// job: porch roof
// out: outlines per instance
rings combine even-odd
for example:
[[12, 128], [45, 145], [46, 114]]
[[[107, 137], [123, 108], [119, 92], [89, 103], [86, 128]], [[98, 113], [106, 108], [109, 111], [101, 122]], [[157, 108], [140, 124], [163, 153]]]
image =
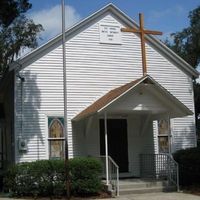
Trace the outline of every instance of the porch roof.
[[175, 111], [168, 111], [174, 113], [169, 113], [171, 116], [176, 117], [180, 117], [184, 116], [191, 115], [194, 113], [180, 101], [163, 87], [150, 76], [146, 75], [141, 78], [137, 79], [126, 84], [122, 86], [116, 88], [110, 91], [93, 103], [73, 118], [74, 122], [79, 120], [90, 116], [96, 113], [100, 113], [102, 111], [106, 111], [106, 108], [128, 93], [133, 90], [139, 85], [143, 83], [147, 85], [153, 85], [157, 91], [162, 95], [160, 96], [164, 96], [164, 99], [168, 100], [170, 104], [171, 104], [179, 110], [176, 114]]

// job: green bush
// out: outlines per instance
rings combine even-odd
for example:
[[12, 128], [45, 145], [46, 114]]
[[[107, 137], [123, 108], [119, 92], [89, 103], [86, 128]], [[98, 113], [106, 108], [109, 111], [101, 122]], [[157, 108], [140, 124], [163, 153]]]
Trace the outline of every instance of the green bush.
[[72, 193], [77, 195], [84, 195], [95, 194], [100, 190], [102, 185], [101, 184], [100, 174], [102, 170], [102, 166], [100, 161], [94, 158], [89, 157], [87, 158], [75, 158], [70, 161], [71, 182], [72, 183], [71, 185]]
[[174, 153], [174, 159], [178, 162], [179, 166], [179, 173], [180, 181], [180, 185], [184, 186], [188, 186], [196, 184], [200, 184], [200, 148], [198, 147], [196, 148], [191, 148], [183, 150], [180, 150]]
[[13, 195], [20, 196], [38, 196], [57, 195], [55, 196], [63, 195], [64, 189], [64, 162], [60, 160], [42, 160], [38, 161], [26, 163], [23, 163], [17, 164], [9, 168], [4, 179], [4, 183], [6, 188], [11, 190], [13, 194]]
[[[4, 180], [4, 185], [7, 189], [11, 191], [14, 196], [61, 196], [66, 193], [65, 186], [65, 166], [63, 160], [41, 160], [36, 162], [23, 163], [17, 164], [9, 168], [6, 173]], [[101, 187], [101, 180], [99, 179], [99, 175], [101, 172], [101, 162], [93, 158], [75, 158], [70, 160], [69, 161], [69, 165], [71, 184], [72, 193], [75, 195], [84, 195], [97, 193]]]
[[198, 148], [200, 148], [200, 138], [199, 140], [198, 138], [197, 143]]

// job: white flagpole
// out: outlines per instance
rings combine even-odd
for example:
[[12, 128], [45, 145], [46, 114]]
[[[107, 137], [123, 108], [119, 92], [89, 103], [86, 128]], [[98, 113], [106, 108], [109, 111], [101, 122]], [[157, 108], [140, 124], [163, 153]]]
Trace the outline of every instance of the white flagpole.
[[65, 171], [66, 185], [67, 199], [70, 199], [70, 190], [69, 179], [68, 162], [68, 135], [67, 116], [67, 80], [66, 63], [66, 56], [65, 39], [65, 0], [61, 0], [62, 2], [62, 37], [63, 61], [63, 86], [64, 104], [64, 126], [65, 144]]

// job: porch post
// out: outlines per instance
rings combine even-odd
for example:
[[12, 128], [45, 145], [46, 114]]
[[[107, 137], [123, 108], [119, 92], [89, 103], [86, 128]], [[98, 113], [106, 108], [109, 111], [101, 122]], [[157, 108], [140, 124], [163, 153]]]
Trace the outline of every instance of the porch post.
[[108, 179], [109, 176], [108, 171], [108, 145], [107, 130], [107, 114], [105, 111], [104, 116], [104, 123], [105, 129], [104, 127], [105, 131], [105, 149], [106, 163], [106, 185], [110, 184], [109, 183], [109, 179], [108, 181], [109, 177]]
[[171, 128], [170, 117], [168, 114], [168, 130], [169, 128], [168, 133], [168, 142], [169, 144], [168, 143], [169, 147], [169, 154], [171, 154]]

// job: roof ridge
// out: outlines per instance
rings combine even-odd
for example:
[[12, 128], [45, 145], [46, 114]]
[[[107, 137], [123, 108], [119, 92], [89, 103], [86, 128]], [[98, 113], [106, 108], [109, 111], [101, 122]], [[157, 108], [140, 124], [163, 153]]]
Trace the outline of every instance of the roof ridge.
[[[74, 25], [65, 31], [66, 37], [68, 37], [81, 28], [87, 24], [93, 19], [98, 17], [109, 10], [109, 8], [112, 12], [114, 14], [119, 18], [128, 26], [134, 26], [138, 27], [139, 25], [127, 15], [111, 2], [100, 9], [90, 15]], [[199, 72], [186, 62], [179, 56], [176, 54], [163, 43], [154, 37], [150, 35], [146, 36], [146, 37], [151, 44], [159, 51], [161, 51], [163, 54], [174, 62], [176, 66], [181, 68], [191, 76], [197, 77], [199, 76]], [[33, 62], [31, 59], [37, 57], [38, 55], [42, 56], [42, 53], [45, 53], [45, 50], [55, 47], [56, 44], [61, 41], [61, 34], [60, 34], [50, 40], [46, 43], [32, 51], [23, 57], [18, 60], [17, 61], [24, 65], [22, 68], [26, 67], [29, 64]], [[12, 70], [18, 67], [19, 67], [19, 71], [21, 68], [14, 63], [12, 63], [9, 68], [9, 70]]]

